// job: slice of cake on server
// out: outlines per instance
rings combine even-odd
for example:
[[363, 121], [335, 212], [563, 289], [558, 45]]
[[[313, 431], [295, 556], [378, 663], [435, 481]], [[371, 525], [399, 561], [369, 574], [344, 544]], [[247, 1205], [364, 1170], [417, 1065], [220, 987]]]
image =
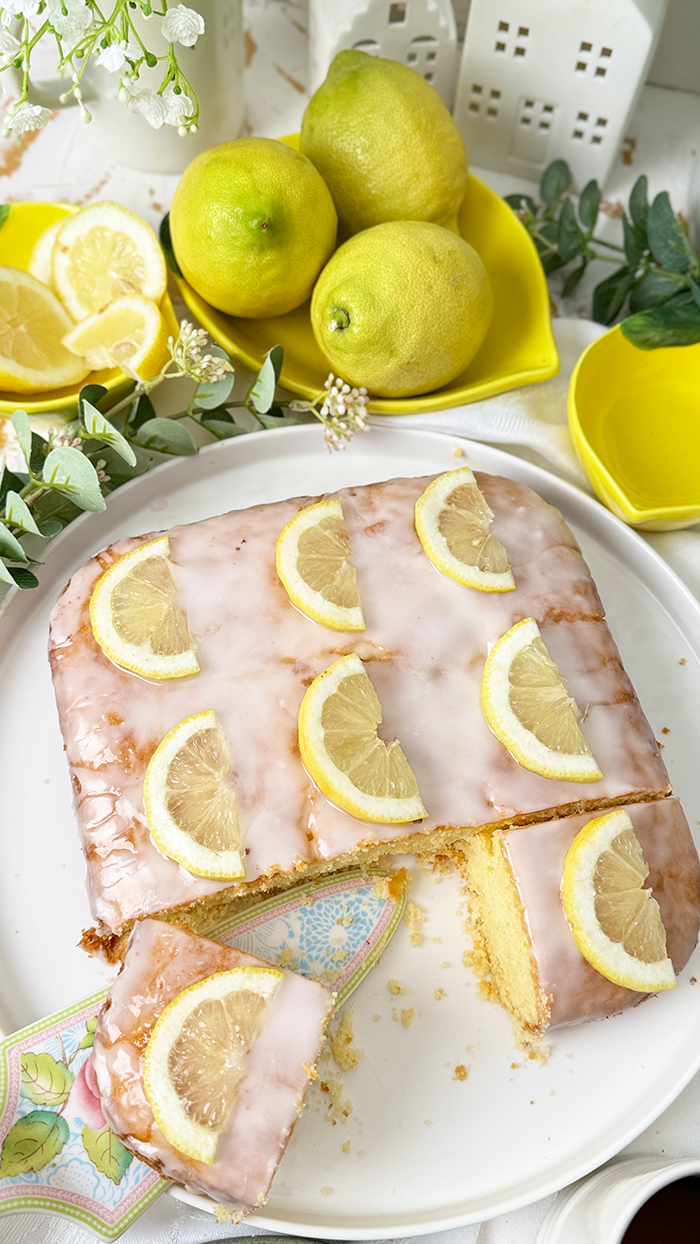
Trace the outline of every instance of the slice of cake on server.
[[134, 922], [148, 916], [179, 920], [202, 933], [257, 894], [405, 850], [427, 859], [461, 850], [474, 834], [514, 827], [525, 835], [534, 824], [668, 795], [668, 774], [604, 619], [603, 607], [575, 540], [558, 511], [514, 481], [461, 469], [432, 479], [404, 479], [252, 508], [112, 546], [76, 572], [53, 612], [50, 650], [56, 694], [88, 869], [89, 896], [97, 927], [84, 936], [84, 945], [117, 959]]

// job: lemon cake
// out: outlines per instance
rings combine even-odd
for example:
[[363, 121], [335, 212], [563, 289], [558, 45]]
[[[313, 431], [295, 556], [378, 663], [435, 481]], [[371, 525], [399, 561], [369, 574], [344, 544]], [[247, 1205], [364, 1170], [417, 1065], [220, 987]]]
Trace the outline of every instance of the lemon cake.
[[299, 498], [256, 507], [116, 543], [76, 571], [52, 613], [50, 651], [56, 696], [88, 872], [88, 894], [95, 924], [82, 943], [116, 960], [135, 920], [157, 915], [205, 932], [233, 908], [268, 890], [407, 850], [428, 858], [457, 847], [477, 831], [518, 826], [668, 795], [669, 781], [660, 753], [613, 641], [595, 585], [573, 535], [558, 511], [518, 482], [462, 469], [437, 478], [401, 479], [342, 490], [328, 498]]
[[474, 968], [526, 1035], [540, 1035], [548, 1028], [605, 1017], [637, 1003], [648, 993], [675, 986], [675, 976], [685, 966], [697, 942], [700, 919], [700, 862], [679, 800], [670, 798], [588, 815], [580, 815], [530, 826], [526, 831], [498, 830], [474, 836], [465, 844], [463, 873], [467, 879]]
[[276, 1169], [303, 1108], [308, 1082], [314, 1077], [326, 1026], [333, 1007], [333, 996], [325, 986], [169, 923], [145, 919], [133, 930], [120, 972], [96, 1024], [93, 1061], [105, 1119], [127, 1148], [164, 1175], [206, 1194], [226, 1206], [235, 1222], [264, 1203]]

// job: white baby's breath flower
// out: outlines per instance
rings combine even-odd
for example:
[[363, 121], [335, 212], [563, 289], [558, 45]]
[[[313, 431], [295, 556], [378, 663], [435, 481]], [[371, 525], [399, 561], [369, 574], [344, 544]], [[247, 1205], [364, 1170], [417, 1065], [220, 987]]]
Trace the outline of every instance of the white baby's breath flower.
[[169, 9], [161, 24], [161, 33], [166, 40], [171, 43], [177, 42], [187, 47], [193, 47], [199, 36], [204, 33], [205, 26], [204, 21], [199, 13], [179, 3], [178, 5]]
[[4, 132], [5, 136], [13, 135], [20, 137], [26, 132], [41, 129], [46, 125], [51, 116], [51, 110], [37, 105], [32, 105], [25, 100], [9, 113], [6, 119]]
[[65, 40], [71, 44], [76, 43], [93, 22], [93, 14], [90, 8], [81, 0], [47, 0], [47, 15], [54, 30]]
[[30, 18], [36, 15], [40, 6], [40, 0], [4, 0], [1, 20], [3, 25], [8, 28], [16, 18]]
[[11, 33], [8, 29], [0, 26], [0, 58], [4, 64], [11, 64], [17, 56], [20, 50], [20, 43]]
[[229, 360], [206, 353], [210, 340], [204, 329], [194, 327], [188, 320], [182, 320], [177, 339], [169, 338], [168, 345], [171, 355], [179, 371], [189, 376], [199, 383], [222, 380], [226, 374], [234, 370]]
[[[167, 122], [167, 108], [162, 98], [154, 90], [137, 88], [129, 79], [122, 80], [120, 96], [127, 104], [130, 110], [143, 116], [153, 128], [159, 129]], [[123, 99], [125, 93], [127, 98]]]
[[177, 95], [172, 82], [163, 92], [162, 99], [166, 108], [166, 122], [170, 125], [180, 127], [185, 123], [188, 118], [194, 116], [195, 106], [191, 98], [183, 92]]
[[105, 68], [111, 73], [119, 72], [126, 63], [127, 57], [131, 62], [139, 59], [140, 49], [124, 40], [119, 42], [112, 44], [102, 50], [96, 59], [96, 63]]

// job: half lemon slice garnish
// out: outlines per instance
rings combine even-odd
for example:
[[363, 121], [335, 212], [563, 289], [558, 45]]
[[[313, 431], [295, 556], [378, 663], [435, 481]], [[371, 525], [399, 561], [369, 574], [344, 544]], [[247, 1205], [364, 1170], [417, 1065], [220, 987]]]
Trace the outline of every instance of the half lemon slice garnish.
[[64, 336], [63, 343], [67, 350], [85, 359], [87, 364], [95, 370], [119, 367], [144, 379], [150, 379], [159, 372], [170, 356], [168, 349], [168, 329], [156, 303], [140, 295], [131, 295], [118, 298], [103, 310], [82, 320]]
[[65, 219], [56, 237], [52, 251], [52, 276], [54, 289], [74, 320], [79, 321], [101, 310], [116, 299], [127, 294], [140, 294], [159, 303], [165, 293], [167, 278], [164, 256], [154, 232], [141, 218], [115, 202], [101, 201], [92, 204]]
[[205, 711], [186, 718], [165, 736], [149, 761], [144, 778], [144, 802], [148, 827], [155, 843], [163, 854], [176, 861], [194, 875], [217, 879], [242, 879], [245, 875], [241, 846], [241, 835], [236, 794], [227, 781], [231, 768], [227, 741], [215, 711]]
[[320, 790], [338, 807], [361, 820], [390, 824], [402, 824], [420, 820], [428, 815], [419, 794], [416, 779], [398, 741], [385, 742], [377, 736], [383, 713], [378, 698], [359, 656], [353, 653], [338, 660], [312, 682], [303, 699], [299, 715], [299, 741], [302, 760], [307, 771]]
[[566, 691], [563, 680], [543, 641], [536, 620], [529, 618], [516, 624], [494, 644], [487, 658], [482, 678], [481, 702], [489, 726], [519, 764], [548, 778], [578, 782], [594, 782], [601, 779], [603, 775], [589, 748], [580, 726], [578, 707]]
[[665, 931], [658, 902], [643, 884], [649, 871], [628, 813], [620, 809], [590, 820], [574, 839], [565, 859], [562, 884], [562, 899], [566, 915], [581, 953], [596, 970], [615, 984], [644, 993], [673, 989], [677, 984], [672, 962], [667, 955]]
[[144, 1089], [158, 1126], [169, 1143], [181, 1153], [195, 1160], [210, 1164], [214, 1162], [220, 1135], [234, 1108], [240, 1087], [245, 1077], [245, 1056], [261, 1031], [269, 1004], [285, 974], [275, 969], [244, 965], [206, 978], [187, 988], [168, 1004], [157, 1019], [144, 1052]]
[[347, 529], [340, 500], [324, 500], [301, 510], [284, 528], [277, 542], [276, 555], [277, 572], [291, 602], [310, 619], [330, 629], [355, 632], [365, 629], [355, 569], [350, 560], [351, 554]]
[[415, 507], [415, 524], [417, 533], [428, 558], [440, 572], [466, 586], [485, 592], [506, 592], [514, 589], [515, 585], [506, 550], [490, 533], [494, 516], [469, 467], [448, 472], [434, 480], [417, 500]]
[[117, 560], [97, 581], [90, 600], [90, 615], [94, 637], [106, 656], [121, 668], [148, 678], [166, 681], [199, 673], [195, 641], [190, 633], [184, 612], [176, 602], [177, 588], [171, 570], [169, 537], [163, 536], [138, 547]]

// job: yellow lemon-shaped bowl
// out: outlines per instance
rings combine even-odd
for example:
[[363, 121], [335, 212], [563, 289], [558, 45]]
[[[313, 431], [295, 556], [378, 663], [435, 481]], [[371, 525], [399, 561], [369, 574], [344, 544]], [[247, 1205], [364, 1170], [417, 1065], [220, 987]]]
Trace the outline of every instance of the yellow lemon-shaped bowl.
[[616, 515], [632, 526], [648, 530], [674, 530], [700, 522], [700, 344], [682, 347], [641, 350], [625, 339], [619, 326], [594, 341], [580, 357], [569, 387], [569, 426], [579, 457], [598, 496]]
[[[15, 394], [0, 390], [0, 417], [13, 414], [19, 407], [30, 414], [45, 414], [56, 412], [68, 419], [73, 418], [77, 412], [77, 399], [80, 388], [85, 384], [94, 383], [103, 385], [108, 391], [99, 404], [105, 411], [133, 389], [135, 382], [118, 369], [110, 369], [91, 372], [81, 384], [31, 395]], [[58, 219], [77, 211], [76, 207], [65, 203], [14, 203], [5, 222], [0, 229], [0, 264], [27, 271], [32, 251], [41, 233]], [[177, 337], [179, 326], [167, 291], [159, 305], [170, 332]]]
[[[491, 282], [494, 300], [493, 318], [487, 336], [472, 362], [455, 380], [429, 394], [414, 398], [372, 400], [368, 409], [381, 414], [406, 414], [447, 408], [479, 400], [521, 385], [538, 382], [557, 374], [559, 362], [551, 330], [548, 290], [538, 255], [528, 233], [508, 205], [474, 175], [470, 175], [459, 219], [460, 234], [479, 253]], [[212, 308], [183, 278], [177, 281], [186, 304], [212, 336], [230, 354], [255, 371], [260, 367], [265, 355], [276, 343], [284, 346], [284, 363], [279, 383], [287, 389], [308, 399], [318, 395], [331, 369], [312, 333], [308, 302], [283, 316], [259, 319], [234, 318]], [[283, 140], [298, 149], [298, 134]]]

